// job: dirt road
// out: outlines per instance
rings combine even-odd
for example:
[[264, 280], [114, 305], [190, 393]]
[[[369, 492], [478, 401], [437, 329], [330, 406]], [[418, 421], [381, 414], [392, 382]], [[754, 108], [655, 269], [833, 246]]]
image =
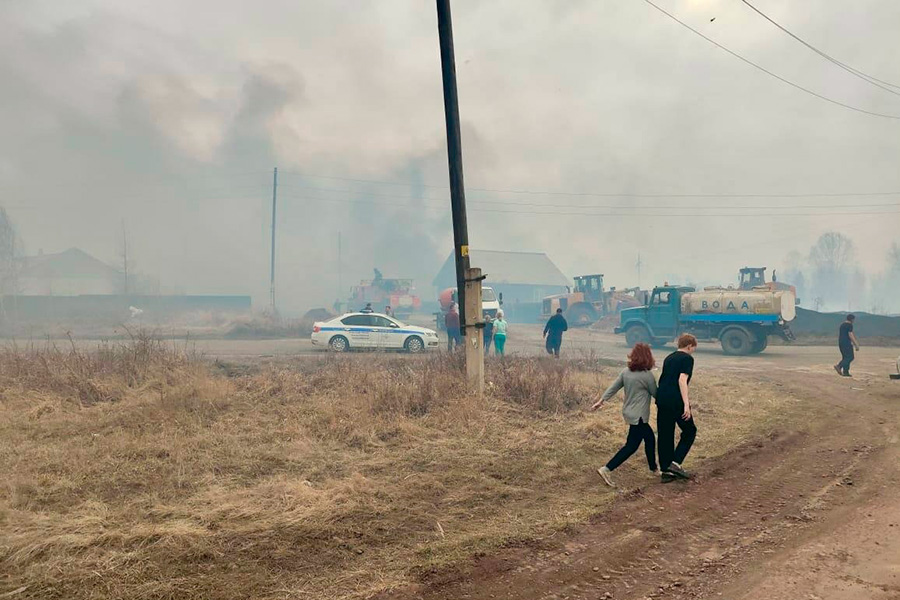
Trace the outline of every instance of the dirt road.
[[[698, 356], [698, 368], [726, 368], [735, 370], [768, 372], [773, 370], [817, 368], [837, 362], [839, 354], [834, 346], [769, 346], [764, 353], [756, 356], [740, 357], [725, 356], [717, 344], [702, 344]], [[192, 341], [198, 351], [210, 358], [239, 362], [323, 355], [326, 350], [314, 349], [308, 339], [238, 340], [210, 339]], [[563, 345], [563, 356], [574, 357], [592, 356], [623, 361], [628, 350], [621, 336], [583, 329], [567, 332]], [[883, 374], [894, 367], [900, 348], [865, 347], [865, 340], [861, 340], [864, 345], [852, 369], [873, 374]], [[506, 349], [511, 354], [539, 355], [544, 353], [540, 325], [513, 325]], [[655, 351], [659, 355], [671, 349]], [[83, 343], [96, 345], [96, 341]]]
[[[900, 598], [900, 473], [897, 468], [900, 457], [900, 383], [864, 373], [879, 366], [877, 357], [862, 360], [855, 379], [840, 379], [826, 364], [811, 368], [792, 361], [762, 370], [760, 384], [802, 399], [773, 435], [702, 466], [692, 482], [663, 485], [654, 481], [621, 488], [612, 509], [579, 530], [479, 559], [461, 570], [427, 575], [414, 589], [400, 590], [383, 597], [403, 599], [584, 599], [707, 598], [787, 600], [883, 600]], [[820, 354], [803, 351], [799, 355], [810, 359]], [[701, 355], [697, 364], [714, 362]], [[697, 440], [702, 443], [703, 423]]]

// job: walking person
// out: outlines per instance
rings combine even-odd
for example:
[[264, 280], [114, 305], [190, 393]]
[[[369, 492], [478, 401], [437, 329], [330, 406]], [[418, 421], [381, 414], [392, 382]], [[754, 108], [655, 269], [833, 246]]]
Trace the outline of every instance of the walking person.
[[503, 357], [505, 353], [505, 345], [507, 337], [508, 328], [508, 324], [504, 317], [503, 311], [499, 310], [493, 324], [493, 336], [494, 340], [495, 354]]
[[483, 338], [484, 352], [485, 356], [489, 354], [493, 338], [493, 320], [489, 314], [485, 314], [484, 319]]
[[460, 323], [460, 316], [455, 303], [451, 303], [448, 311], [445, 316], [445, 326], [448, 337], [448, 352], [453, 351], [454, 347], [458, 348], [461, 344]]
[[[670, 354], [664, 361], [656, 398], [659, 465], [661, 472], [661, 481], [666, 484], [677, 478], [688, 479], [692, 476], [683, 469], [682, 465], [696, 437], [697, 430], [692, 413], [688, 390], [692, 376], [694, 363], [693, 354], [697, 347], [697, 340], [693, 335], [683, 334], [677, 339], [678, 350]], [[675, 430], [676, 424], [681, 431], [679, 442], [675, 448]]]
[[860, 348], [856, 337], [853, 331], [855, 318], [855, 314], [848, 314], [845, 321], [840, 325], [839, 332], [838, 344], [842, 359], [834, 368], [840, 376], [851, 377], [849, 369], [851, 362], [855, 359], [854, 348], [858, 352]]
[[543, 336], [546, 340], [545, 346], [548, 353], [554, 355], [558, 360], [562, 341], [563, 332], [567, 331], [568, 327], [566, 319], [562, 315], [562, 309], [558, 308], [555, 315], [548, 319], [543, 332]]
[[615, 487], [610, 474], [635, 453], [643, 442], [649, 469], [654, 473], [658, 472], [654, 432], [649, 424], [651, 398], [657, 395], [657, 385], [655, 377], [652, 372], [655, 362], [649, 344], [637, 343], [628, 356], [628, 365], [602, 395], [601, 399], [592, 406], [591, 410], [599, 409], [620, 390], [624, 388], [624, 400], [622, 408], [622, 415], [629, 427], [626, 443], [598, 472], [608, 486]]

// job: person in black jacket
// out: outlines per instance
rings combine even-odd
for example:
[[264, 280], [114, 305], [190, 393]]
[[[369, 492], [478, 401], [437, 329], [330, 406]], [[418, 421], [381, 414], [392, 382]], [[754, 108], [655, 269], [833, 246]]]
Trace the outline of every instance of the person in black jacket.
[[[659, 380], [656, 398], [657, 409], [657, 427], [659, 464], [662, 482], [667, 483], [677, 478], [688, 479], [692, 476], [681, 466], [693, 444], [697, 433], [688, 392], [693, 373], [694, 361], [693, 354], [697, 347], [697, 340], [693, 335], [683, 334], [677, 339], [678, 350], [672, 353], [665, 359]], [[675, 444], [675, 425], [682, 431], [676, 448]]]
[[859, 352], [859, 344], [853, 332], [853, 326], [855, 319], [855, 315], [849, 314], [839, 328], [839, 337], [838, 344], [842, 359], [838, 364], [834, 365], [834, 369], [841, 375], [846, 377], [850, 377], [850, 363], [855, 359], [854, 348]]
[[562, 309], [557, 309], [556, 314], [549, 319], [546, 324], [543, 332], [543, 336], [546, 340], [546, 349], [549, 354], [553, 354], [558, 360], [562, 341], [563, 332], [567, 331], [568, 327], [566, 319], [562, 316]]

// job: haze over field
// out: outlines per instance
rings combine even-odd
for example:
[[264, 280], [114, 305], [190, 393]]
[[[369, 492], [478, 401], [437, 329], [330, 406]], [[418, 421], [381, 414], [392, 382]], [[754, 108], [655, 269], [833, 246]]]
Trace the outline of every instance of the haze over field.
[[[337, 235], [342, 232], [344, 287], [380, 268], [386, 277], [414, 277], [424, 291], [451, 249], [444, 124], [435, 10], [430, 2], [217, 2], [8, 0], [0, 5], [0, 128], [0, 197], [30, 254], [78, 247], [108, 262], [117, 261], [124, 223], [135, 268], [171, 292], [251, 294], [264, 305], [268, 288], [271, 168], [279, 166], [278, 293], [287, 311], [331, 303], [338, 294]], [[731, 284], [746, 263], [798, 271], [811, 283], [810, 248], [825, 231], [841, 232], [856, 244], [838, 289], [825, 307], [846, 308], [846, 286], [862, 284], [871, 292], [854, 296], [856, 304], [900, 311], [900, 260], [889, 262], [891, 245], [900, 241], [900, 120], [852, 111], [799, 91], [743, 63], [661, 14], [646, 2], [542, 2], [457, 0], [453, 3], [471, 243], [474, 248], [546, 252], [567, 275], [603, 271], [612, 286], [637, 285], [637, 253], [643, 258], [643, 286], [666, 280]], [[900, 116], [900, 89], [870, 85], [805, 48], [736, 0], [659, 0], [658, 4], [705, 35], [777, 74], [828, 98], [876, 113]], [[865, 0], [833, 6], [807, 0], [789, 3], [761, 0], [756, 6], [805, 39], [843, 62], [886, 82], [900, 83], [896, 33], [900, 5], [892, 0]]]

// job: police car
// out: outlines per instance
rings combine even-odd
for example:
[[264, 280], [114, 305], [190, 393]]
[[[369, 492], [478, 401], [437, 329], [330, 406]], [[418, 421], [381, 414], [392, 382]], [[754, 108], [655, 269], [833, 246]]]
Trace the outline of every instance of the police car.
[[418, 353], [438, 346], [439, 342], [437, 334], [434, 330], [416, 326], [407, 325], [387, 315], [376, 313], [348, 313], [328, 321], [314, 323], [311, 339], [313, 345], [330, 349], [337, 352], [366, 348], [404, 350], [411, 353]]

